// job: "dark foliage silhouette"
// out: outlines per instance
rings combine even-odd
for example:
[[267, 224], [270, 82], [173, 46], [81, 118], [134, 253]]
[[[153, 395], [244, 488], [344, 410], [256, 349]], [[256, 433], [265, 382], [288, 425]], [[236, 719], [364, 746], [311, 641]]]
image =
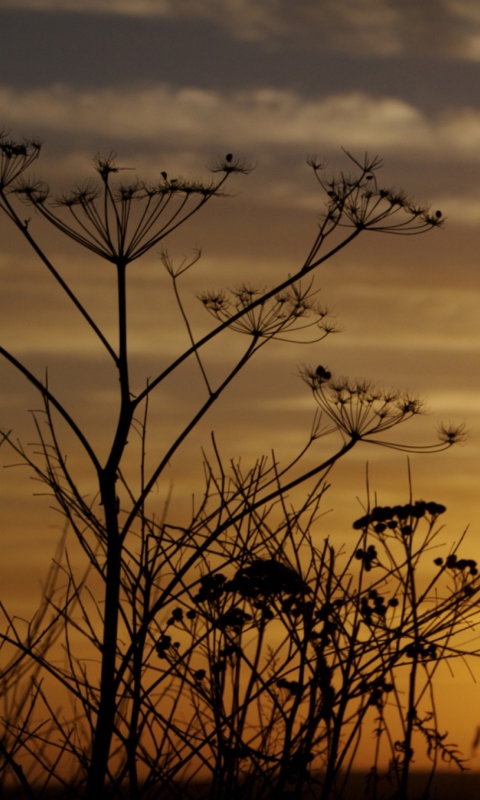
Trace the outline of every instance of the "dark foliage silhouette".
[[[208, 333], [197, 339], [181, 298], [180, 281], [201, 255], [177, 265], [164, 247], [161, 257], [191, 345], [140, 387], [133, 384], [127, 320], [127, 269], [224, 191], [228, 181], [250, 171], [250, 165], [232, 153], [211, 164], [212, 179], [204, 182], [161, 174], [158, 182], [144, 182], [123, 171], [113, 156], [94, 159], [96, 178], [58, 196], [26, 171], [41, 153], [38, 141], [14, 142], [4, 133], [0, 138], [0, 208], [71, 301], [117, 371], [118, 387], [115, 431], [105, 459], [50, 386], [2, 345], [0, 354], [38, 390], [44, 409], [34, 414], [38, 442], [26, 449], [6, 430], [2, 440], [49, 490], [84, 556], [84, 572], [77, 575], [61, 542], [37, 613], [30, 622], [19, 621], [3, 604], [0, 747], [2, 788], [20, 787], [26, 798], [44, 798], [53, 790], [66, 797], [194, 797], [201, 777], [211, 800], [243, 796], [287, 798], [315, 789], [322, 799], [341, 796], [366, 726], [376, 733], [369, 796], [379, 798], [381, 756], [389, 750], [390, 778], [398, 797], [406, 798], [414, 750], [422, 739], [435, 768], [440, 759], [463, 764], [455, 746], [447, 743], [437, 724], [433, 679], [441, 663], [466, 652], [462, 643], [475, 615], [478, 587], [476, 563], [455, 550], [434, 561], [427, 587], [418, 584], [417, 565], [430, 558], [442, 505], [414, 500], [391, 508], [368, 507], [354, 526], [359, 539], [350, 553], [336, 553], [328, 540], [317, 546], [313, 532], [332, 467], [362, 441], [407, 451], [436, 452], [450, 447], [463, 436], [460, 428], [443, 428], [437, 443], [419, 447], [388, 438], [390, 431], [423, 411], [419, 399], [338, 376], [325, 365], [301, 372], [318, 408], [306, 444], [288, 465], [261, 457], [249, 469], [232, 460], [226, 467], [213, 436], [204, 463], [204, 492], [186, 520], [171, 520], [168, 507], [155, 516], [152, 494], [172, 458], [249, 360], [273, 339], [319, 342], [335, 330], [327, 310], [318, 303], [313, 280], [317, 269], [364, 233], [417, 234], [442, 225], [442, 216], [381, 185], [379, 159], [350, 160], [353, 172], [330, 177], [316, 158], [309, 161], [325, 202], [307, 258], [267, 290], [238, 283], [231, 289], [199, 292], [199, 300], [215, 321]], [[23, 204], [48, 225], [112, 266], [117, 280], [118, 331], [116, 343], [100, 327], [32, 233]], [[164, 450], [147, 460], [149, 399], [168, 377], [185, 364], [201, 373], [204, 390], [190, 419]], [[206, 345], [232, 330], [247, 336], [243, 354], [216, 383], [204, 355]], [[66, 426], [87, 458], [98, 493], [92, 500], [64, 452], [61, 430]], [[313, 467], [303, 466], [306, 453], [318, 439], [325, 439], [322, 460]], [[125, 444], [135, 436], [141, 445], [135, 465]], [[304, 497], [293, 504], [290, 492], [303, 485]]]

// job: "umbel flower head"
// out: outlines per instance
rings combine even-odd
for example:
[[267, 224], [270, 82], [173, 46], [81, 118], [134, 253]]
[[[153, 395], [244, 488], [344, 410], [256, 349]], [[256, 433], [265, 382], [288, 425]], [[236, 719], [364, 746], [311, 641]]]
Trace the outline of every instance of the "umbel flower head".
[[[327, 199], [319, 215], [318, 232], [302, 267], [301, 274], [306, 274], [321, 264], [335, 252], [350, 242], [357, 236], [366, 231], [402, 235], [416, 235], [435, 228], [443, 227], [444, 219], [441, 211], [431, 212], [428, 206], [416, 203], [402, 191], [382, 186], [376, 176], [382, 165], [382, 161], [376, 157], [370, 158], [366, 153], [363, 161], [356, 160], [349, 152], [344, 151], [353, 165], [352, 173], [329, 174], [325, 167], [325, 163], [314, 156], [309, 158], [307, 162], [312, 169], [316, 179]], [[343, 239], [330, 251], [325, 252], [325, 241], [335, 232], [343, 234]]]
[[306, 369], [300, 374], [310, 387], [321, 411], [334, 423], [334, 428], [350, 439], [368, 441], [402, 450], [420, 452], [429, 452], [446, 449], [464, 438], [463, 426], [451, 426], [447, 429], [442, 426], [439, 433], [439, 443], [425, 446], [405, 445], [385, 441], [374, 438], [407, 420], [424, 412], [423, 402], [417, 397], [396, 391], [386, 391], [365, 380], [352, 380], [343, 377], [336, 379], [326, 367], [320, 366], [315, 369]]
[[0, 191], [6, 191], [10, 185], [36, 160], [40, 153], [41, 145], [38, 141], [25, 139], [19, 142], [10, 139], [3, 129], [0, 133]]
[[[259, 338], [271, 339], [275, 338], [284, 341], [293, 341], [286, 336], [313, 328], [313, 334], [303, 341], [317, 342], [336, 329], [329, 315], [328, 309], [319, 304], [311, 281], [305, 288], [300, 281], [287, 289], [272, 297], [263, 289], [243, 284], [229, 291], [208, 291], [198, 293], [198, 297], [206, 309], [220, 322], [231, 320], [231, 329]], [[260, 300], [266, 295], [265, 302]]]
[[[250, 167], [233, 156], [215, 164], [213, 171], [221, 173], [221, 177], [207, 182], [168, 176], [163, 170], [156, 182], [148, 183], [135, 178], [128, 181], [113, 180], [119, 173], [131, 170], [117, 166], [114, 154], [106, 158], [98, 157], [94, 160], [94, 167], [100, 180], [92, 180], [56, 197], [51, 196], [48, 185], [35, 179], [19, 179], [12, 189], [22, 199], [33, 206], [49, 222], [70, 238], [110, 262], [126, 264], [139, 258], [191, 216], [213, 196], [221, 196], [224, 183], [232, 173], [247, 173]], [[25, 170], [23, 165], [15, 177]], [[28, 157], [33, 160], [33, 148]]]
[[325, 165], [314, 157], [309, 158], [307, 163], [313, 170], [318, 181], [328, 198], [324, 219], [333, 223], [364, 230], [405, 235], [418, 234], [434, 227], [443, 227], [444, 219], [441, 211], [431, 212], [428, 205], [415, 203], [404, 191], [379, 186], [376, 173], [382, 166], [382, 161], [377, 158], [370, 159], [366, 154], [363, 163], [359, 162], [348, 152], [344, 151], [355, 166], [361, 171], [354, 175], [342, 173], [330, 177], [326, 171]]

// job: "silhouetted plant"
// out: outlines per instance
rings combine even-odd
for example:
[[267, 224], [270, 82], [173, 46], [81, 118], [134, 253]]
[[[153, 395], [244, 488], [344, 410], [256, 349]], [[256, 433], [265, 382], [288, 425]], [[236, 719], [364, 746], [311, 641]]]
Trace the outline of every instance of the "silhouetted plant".
[[194, 712], [183, 720], [180, 715], [175, 718], [175, 736], [211, 774], [210, 797], [240, 796], [280, 796], [289, 791], [296, 796], [315, 784], [320, 798], [342, 797], [361, 736], [375, 732], [376, 744], [370, 779], [370, 797], [377, 797], [383, 759], [390, 758], [389, 781], [393, 783], [396, 797], [407, 798], [414, 753], [424, 748], [432, 762], [429, 785], [439, 760], [463, 767], [462, 757], [438, 727], [433, 677], [443, 661], [477, 652], [461, 642], [476, 620], [479, 586], [475, 560], [456, 556], [461, 544], [445, 558], [431, 559], [430, 578], [418, 580], [418, 566], [426, 561], [440, 532], [435, 523], [446, 509], [438, 503], [418, 501], [395, 507], [377, 507], [353, 524], [362, 534], [350, 556], [335, 553], [328, 540], [317, 550], [301, 519], [314, 509], [308, 504], [273, 529], [267, 520], [259, 524], [251, 551], [244, 554], [245, 564], [234, 570], [230, 543], [226, 542], [224, 560], [212, 569], [206, 555], [204, 571], [185, 606], [174, 608], [156, 647], [163, 665], [163, 679], [179, 697], [188, 690]]
[[[426, 692], [433, 696], [433, 679], [438, 663], [461, 652], [454, 640], [473, 619], [477, 588], [475, 566], [452, 552], [437, 570], [426, 594], [416, 584], [415, 567], [430, 545], [440, 507], [434, 504], [409, 504], [408, 511], [367, 512], [360, 526], [360, 540], [350, 557], [339, 560], [328, 541], [318, 550], [312, 537], [328, 474], [338, 460], [362, 440], [410, 451], [441, 451], [462, 438], [460, 428], [442, 429], [438, 443], [421, 447], [383, 440], [384, 433], [422, 411], [418, 399], [377, 389], [367, 383], [336, 378], [326, 366], [302, 371], [319, 408], [305, 446], [286, 466], [262, 458], [246, 472], [235, 462], [227, 471], [212, 438], [212, 456], [205, 462], [205, 494], [186, 522], [154, 517], [147, 504], [172, 457], [252, 356], [272, 339], [318, 342], [334, 330], [327, 310], [317, 303], [312, 273], [365, 231], [413, 235], [442, 225], [442, 217], [377, 184], [379, 159], [351, 160], [356, 174], [329, 177], [314, 158], [310, 163], [327, 201], [307, 258], [269, 289], [238, 283], [234, 289], [199, 293], [199, 300], [218, 324], [197, 341], [180, 295], [179, 280], [200, 258], [176, 265], [166, 249], [161, 254], [191, 345], [141, 388], [132, 386], [126, 307], [126, 269], [221, 193], [232, 175], [249, 173], [250, 166], [232, 153], [212, 164], [213, 180], [205, 182], [160, 174], [158, 182], [122, 181], [114, 156], [94, 160], [97, 179], [55, 197], [44, 182], [24, 175], [41, 151], [37, 141], [15, 142], [0, 135], [0, 207], [72, 301], [116, 367], [119, 388], [116, 429], [105, 460], [49, 385], [1, 345], [0, 353], [40, 392], [45, 410], [34, 415], [38, 439], [32, 453], [5, 431], [3, 440], [49, 489], [86, 557], [85, 573], [78, 578], [67, 557], [58, 557], [38, 615], [24, 629], [6, 610], [1, 642], [11, 655], [0, 677], [8, 698], [0, 742], [3, 785], [13, 777], [30, 797], [43, 797], [55, 783], [89, 800], [122, 795], [126, 784], [130, 798], [186, 793], [200, 774], [208, 775], [211, 800], [251, 790], [260, 796], [285, 797], [318, 780], [322, 798], [336, 796], [341, 772], [349, 770], [368, 714], [377, 711], [377, 741], [390, 740], [392, 767], [401, 797], [406, 797], [415, 736], [424, 734], [430, 754], [459, 760], [438, 732], [434, 703], [428, 713], [422, 709]], [[117, 277], [118, 343], [112, 343], [39, 245], [17, 201], [25, 201], [45, 222], [111, 265]], [[146, 459], [148, 403], [153, 391], [188, 359], [200, 371], [206, 392], [188, 422], [149, 469]], [[244, 353], [215, 384], [204, 360], [204, 347], [229, 329], [249, 336]], [[88, 460], [101, 503], [88, 499], [61, 446], [58, 419], [66, 423]], [[337, 432], [343, 439], [313, 468], [302, 467], [302, 458], [315, 440]], [[140, 436], [137, 483], [128, 480], [126, 442], [136, 433]], [[70, 703], [71, 711], [56, 708], [41, 677], [56, 681]], [[455, 583], [443, 600], [430, 601], [429, 590], [450, 573]], [[297, 508], [289, 505], [287, 493], [309, 480], [306, 496]], [[393, 734], [385, 699], [392, 696], [402, 732]], [[408, 703], [404, 709], [397, 675], [408, 674]], [[50, 656], [60, 637], [66, 655], [63, 663]], [[423, 539], [416, 533], [421, 519], [428, 529]]]

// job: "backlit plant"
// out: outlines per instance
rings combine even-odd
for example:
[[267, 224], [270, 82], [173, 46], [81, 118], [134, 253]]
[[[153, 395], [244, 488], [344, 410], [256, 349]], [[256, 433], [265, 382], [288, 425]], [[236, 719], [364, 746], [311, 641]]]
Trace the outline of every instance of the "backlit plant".
[[[2, 786], [19, 785], [27, 798], [44, 797], [54, 786], [84, 798], [186, 796], [199, 774], [206, 775], [212, 800], [251, 790], [262, 796], [284, 797], [319, 780], [322, 798], [335, 797], [341, 772], [349, 771], [369, 713], [375, 711], [379, 741], [390, 740], [392, 767], [402, 797], [406, 797], [415, 734], [423, 734], [433, 757], [458, 757], [443, 742], [432, 710], [424, 712], [424, 697], [433, 691], [433, 677], [440, 660], [461, 653], [456, 638], [470, 623], [476, 600], [476, 565], [452, 552], [437, 566], [431, 586], [453, 574], [453, 589], [434, 602], [415, 585], [416, 562], [429, 549], [439, 506], [411, 504], [405, 518], [394, 509], [384, 520], [374, 508], [362, 521], [360, 539], [351, 556], [339, 560], [328, 541], [318, 549], [313, 534], [329, 471], [350, 450], [365, 440], [403, 450], [442, 451], [462, 436], [460, 428], [442, 428], [438, 443], [421, 448], [384, 440], [383, 434], [422, 411], [417, 398], [379, 390], [366, 382], [335, 378], [325, 366], [303, 372], [319, 408], [305, 446], [287, 465], [261, 458], [250, 468], [222, 463], [215, 437], [204, 465], [205, 491], [187, 519], [171, 520], [168, 507], [155, 517], [152, 496], [174, 456], [251, 358], [272, 339], [319, 342], [334, 329], [327, 309], [319, 304], [313, 282], [315, 270], [364, 233], [416, 234], [441, 226], [443, 217], [378, 184], [379, 159], [351, 160], [354, 174], [329, 177], [315, 158], [310, 163], [326, 201], [308, 255], [268, 288], [240, 283], [230, 289], [199, 292], [198, 299], [215, 321], [209, 332], [197, 338], [181, 297], [180, 280], [198, 262], [199, 254], [177, 265], [164, 246], [165, 239], [223, 191], [232, 177], [249, 173], [250, 165], [230, 153], [212, 164], [212, 178], [204, 182], [161, 173], [153, 183], [136, 179], [111, 156], [94, 160], [96, 178], [59, 195], [26, 172], [41, 152], [37, 141], [15, 141], [0, 135], [0, 209], [57, 282], [99, 342], [116, 371], [117, 405], [110, 410], [116, 426], [105, 458], [99, 442], [92, 441], [50, 385], [2, 345], [0, 354], [38, 390], [44, 409], [34, 415], [38, 442], [26, 449], [5, 429], [2, 441], [45, 484], [84, 555], [84, 571], [79, 575], [60, 551], [37, 616], [25, 625], [3, 606], [4, 625], [0, 640], [6, 658], [0, 674], [4, 700], [0, 745]], [[138, 386], [132, 376], [138, 373], [128, 347], [127, 274], [131, 265], [161, 243], [161, 259], [188, 336], [190, 346]], [[118, 323], [116, 342], [103, 330], [34, 236], [32, 218], [25, 219], [25, 209], [115, 270]], [[200, 371], [204, 387], [182, 429], [161, 449], [148, 434], [148, 401], [179, 367]], [[245, 350], [217, 380], [205, 354], [211, 341], [221, 346], [226, 331], [247, 334]], [[97, 494], [93, 501], [63, 450], [62, 421], [86, 457]], [[314, 442], [330, 433], [342, 434], [312, 469], [301, 461]], [[393, 745], [386, 705], [391, 695], [401, 729]], [[296, 509], [287, 494], [305, 483], [306, 496]], [[399, 674], [407, 674], [410, 688], [407, 706], [400, 697]], [[132, 465], [127, 441], [140, 441], [139, 462]], [[57, 691], [65, 697], [64, 708], [57, 710]], [[420, 520], [427, 525], [424, 538], [416, 532]], [[53, 658], [61, 646], [66, 659]], [[145, 455], [155, 451], [153, 467]]]

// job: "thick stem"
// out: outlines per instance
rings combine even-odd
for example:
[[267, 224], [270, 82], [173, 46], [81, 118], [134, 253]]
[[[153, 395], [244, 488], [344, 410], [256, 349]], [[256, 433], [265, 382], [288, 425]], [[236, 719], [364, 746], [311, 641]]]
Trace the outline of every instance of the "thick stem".
[[116, 697], [116, 687], [115, 674], [118, 628], [118, 613], [120, 597], [121, 567], [121, 547], [117, 519], [115, 481], [108, 475], [101, 478], [101, 494], [104, 507], [108, 540], [105, 582], [105, 607], [103, 624], [102, 662], [99, 692], [100, 696], [90, 764], [85, 793], [87, 800], [102, 800], [104, 793], [104, 783], [107, 770], [113, 732], [115, 725]]
[[102, 659], [97, 720], [93, 740], [91, 760], [85, 793], [87, 800], [101, 800], [104, 795], [104, 783], [107, 772], [112, 738], [115, 726], [115, 717], [117, 693], [116, 666], [122, 559], [122, 544], [118, 524], [116, 485], [118, 470], [130, 429], [133, 410], [130, 402], [127, 345], [126, 299], [126, 264], [120, 261], [117, 266], [119, 330], [119, 375], [121, 398], [120, 414], [111, 450], [105, 468], [98, 473], [100, 491], [104, 509], [107, 540], [107, 548], [105, 570], [105, 598], [103, 630]]

